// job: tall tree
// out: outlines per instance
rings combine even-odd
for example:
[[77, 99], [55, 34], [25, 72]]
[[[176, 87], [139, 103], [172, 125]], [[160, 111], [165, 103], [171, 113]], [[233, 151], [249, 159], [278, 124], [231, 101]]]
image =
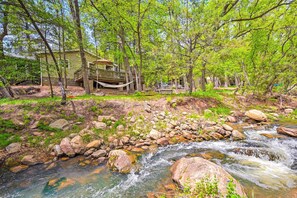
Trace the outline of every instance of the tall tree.
[[58, 77], [58, 81], [61, 91], [62, 99], [61, 104], [64, 105], [66, 104], [66, 92], [63, 83], [62, 78], [59, 67], [58, 63], [50, 46], [48, 42], [39, 28], [31, 13], [30, 13], [25, 4], [23, 1], [24, 0], [18, 0], [19, 3], [21, 7], [24, 11], [34, 27], [38, 34], [41, 38], [43, 41], [45, 45], [49, 51], [51, 57], [54, 62], [56, 70]]
[[80, 18], [80, 10], [78, 0], [68, 0], [73, 20], [75, 25], [75, 29], [77, 37], [77, 41], [79, 46], [80, 51], [80, 55], [82, 64], [83, 80], [85, 92], [86, 94], [90, 94], [90, 88], [88, 76], [88, 70], [87, 63], [85, 55], [84, 47], [83, 43], [82, 30]]

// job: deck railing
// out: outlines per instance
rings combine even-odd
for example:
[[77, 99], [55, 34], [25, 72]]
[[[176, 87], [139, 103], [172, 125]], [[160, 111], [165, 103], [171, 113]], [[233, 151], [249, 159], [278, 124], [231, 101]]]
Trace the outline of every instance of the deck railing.
[[[94, 80], [110, 82], [124, 82], [125, 80], [125, 74], [124, 72], [110, 71], [102, 69], [92, 68], [88, 68], [88, 77], [90, 80]], [[74, 79], [75, 81], [79, 81], [82, 80], [83, 76], [83, 73], [81, 68], [74, 73]]]

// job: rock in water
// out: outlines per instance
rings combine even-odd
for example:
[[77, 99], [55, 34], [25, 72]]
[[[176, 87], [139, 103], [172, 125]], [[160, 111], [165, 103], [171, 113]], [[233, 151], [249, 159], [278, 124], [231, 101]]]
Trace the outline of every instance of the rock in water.
[[117, 171], [121, 173], [129, 173], [133, 167], [133, 162], [134, 164], [135, 160], [133, 157], [134, 156], [130, 156], [123, 150], [113, 150], [109, 153], [109, 157], [108, 164], [109, 166], [112, 170]]
[[76, 135], [71, 141], [70, 143], [72, 148], [73, 148], [74, 152], [78, 154], [83, 154], [85, 150], [84, 147], [84, 143], [82, 137], [78, 135]]
[[66, 137], [67, 138], [63, 138], [60, 144], [60, 147], [63, 152], [68, 156], [70, 157], [74, 157], [75, 156], [75, 152], [71, 146], [70, 139]]
[[32, 166], [30, 165], [35, 165], [39, 163], [42, 163], [38, 161], [34, 156], [35, 155], [27, 155], [23, 157], [21, 161], [22, 164]]
[[67, 120], [63, 119], [60, 119], [55, 121], [49, 125], [51, 128], [64, 129], [67, 125], [68, 127], [69, 122]]
[[284, 127], [278, 127], [277, 130], [278, 133], [281, 134], [287, 135], [293, 137], [297, 137], [297, 129], [288, 128]]
[[223, 124], [222, 126], [225, 130], [230, 131], [234, 130], [233, 129], [232, 127], [226, 124]]
[[17, 166], [10, 168], [10, 171], [14, 173], [17, 173], [25, 170], [29, 167], [26, 165], [20, 165], [18, 166]]
[[241, 196], [247, 197], [242, 187], [238, 181], [237, 181], [228, 173], [221, 167], [209, 161], [199, 157], [193, 157], [189, 158], [182, 158], [174, 163], [170, 170], [171, 170], [173, 180], [183, 187], [189, 185], [192, 190], [196, 187], [196, 183], [206, 178], [212, 179], [216, 178], [218, 182], [218, 188], [220, 193], [224, 198], [227, 194], [227, 188], [229, 180], [233, 180], [233, 182], [236, 186], [235, 191]]
[[235, 140], [242, 140], [246, 138], [246, 136], [242, 133], [237, 130], [233, 130], [231, 134], [232, 135], [232, 139]]
[[13, 143], [9, 144], [6, 148], [6, 151], [10, 154], [18, 152], [21, 150], [21, 144], [19, 143]]
[[245, 117], [246, 116], [254, 120], [259, 121], [265, 121], [267, 120], [267, 116], [262, 112], [258, 110], [252, 109], [254, 110], [250, 110], [245, 113]]
[[74, 180], [69, 178], [63, 177], [62, 178], [52, 179], [49, 181], [47, 183], [42, 192], [45, 195], [52, 195], [63, 189], [72, 187], [78, 183]]
[[99, 150], [91, 154], [92, 157], [95, 158], [103, 157], [108, 153], [104, 150]]

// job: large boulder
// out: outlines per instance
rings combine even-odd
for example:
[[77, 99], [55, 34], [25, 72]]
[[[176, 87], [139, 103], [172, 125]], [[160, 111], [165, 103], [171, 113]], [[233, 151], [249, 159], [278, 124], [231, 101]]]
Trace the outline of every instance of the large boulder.
[[132, 170], [133, 166], [134, 161], [135, 163], [135, 158], [132, 156], [128, 155], [126, 151], [122, 150], [112, 150], [111, 152], [110, 150], [108, 164], [111, 169], [115, 171], [117, 171], [121, 173], [128, 173]]
[[67, 136], [66, 138], [63, 138], [60, 144], [60, 147], [63, 152], [64, 153], [68, 156], [70, 157], [74, 157], [75, 156], [75, 152], [71, 146], [70, 140]]
[[13, 143], [9, 144], [6, 148], [6, 151], [10, 154], [18, 152], [21, 150], [21, 144], [19, 143]]
[[152, 129], [149, 134], [149, 137], [154, 140], [160, 139], [162, 136], [162, 134], [158, 131], [154, 129]]
[[282, 127], [278, 127], [277, 130], [278, 133], [281, 134], [287, 135], [293, 137], [297, 137], [297, 129]]
[[227, 188], [229, 180], [233, 180], [233, 182], [236, 186], [235, 189], [236, 193], [242, 196], [246, 196], [240, 183], [237, 181], [228, 173], [221, 167], [209, 161], [199, 157], [193, 157], [189, 158], [182, 158], [174, 163], [170, 170], [171, 170], [173, 180], [183, 187], [188, 186], [193, 190], [198, 182], [204, 179], [208, 178], [212, 180], [216, 178], [218, 185], [218, 189], [220, 194], [224, 197], [227, 195]]
[[76, 135], [71, 141], [70, 143], [72, 148], [73, 148], [74, 152], [78, 154], [83, 154], [85, 150], [84, 145], [84, 143], [82, 137], [80, 135]]
[[69, 122], [67, 120], [63, 119], [59, 119], [55, 121], [49, 125], [51, 128], [64, 129], [69, 125]]
[[245, 117], [246, 116], [254, 120], [259, 121], [265, 121], [267, 120], [267, 116], [261, 111], [253, 109], [254, 110], [250, 110], [245, 113]]

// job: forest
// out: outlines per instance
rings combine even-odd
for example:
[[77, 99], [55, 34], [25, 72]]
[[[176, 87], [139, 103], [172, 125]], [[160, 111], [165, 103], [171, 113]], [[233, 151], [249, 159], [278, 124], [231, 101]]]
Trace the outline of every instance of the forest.
[[0, 197], [35, 197], [170, 198], [292, 198], [297, 196], [297, 14], [297, 0], [0, 0]]
[[[250, 91], [255, 94], [271, 94], [275, 92], [288, 93], [296, 87], [296, 11], [297, 3], [293, 0], [257, 0], [253, 1], [245, 0], [201, 0], [169, 1], [147, 0], [117, 0], [51, 1], [27, 0], [2, 0], [0, 4], [1, 22], [0, 50], [1, 62], [1, 78], [9, 79], [16, 75], [17, 70], [12, 72], [9, 68], [10, 61], [5, 54], [16, 54], [31, 57], [38, 51], [49, 51], [49, 56], [53, 56], [52, 51], [61, 51], [79, 49], [82, 61], [82, 67], [85, 71], [87, 67], [84, 55], [84, 50], [88, 50], [101, 57], [112, 60], [123, 67], [126, 73], [126, 81], [130, 82], [132, 78], [132, 72], [138, 75], [135, 86], [130, 85], [131, 89], [142, 90], [142, 80], [148, 87], [160, 82], [169, 82], [176, 83], [180, 79], [184, 79], [186, 88], [190, 93], [197, 89], [206, 90], [206, 84], [216, 87], [223, 86], [236, 86], [241, 92]], [[56, 59], [52, 64], [48, 64], [49, 70], [55, 70], [59, 75], [60, 81], [63, 87], [63, 68]], [[90, 93], [88, 86], [85, 86], [86, 93]]]

